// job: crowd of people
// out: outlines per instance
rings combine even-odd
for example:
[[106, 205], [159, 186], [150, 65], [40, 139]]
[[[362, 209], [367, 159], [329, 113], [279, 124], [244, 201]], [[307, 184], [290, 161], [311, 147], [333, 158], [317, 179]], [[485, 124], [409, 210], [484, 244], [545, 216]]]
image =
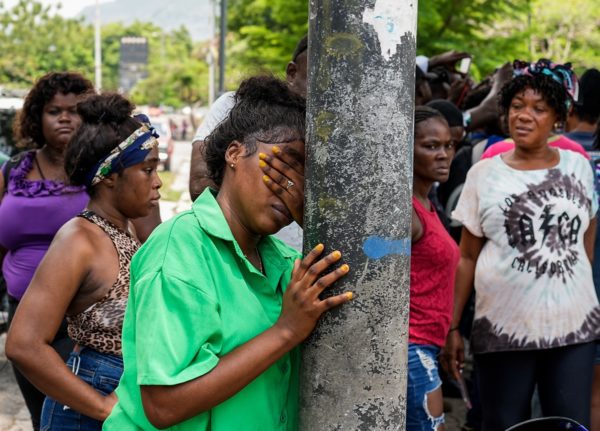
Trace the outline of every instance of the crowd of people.
[[[52, 72], [39, 79], [26, 98], [17, 126], [19, 136], [33, 146], [5, 163], [0, 172], [0, 244], [4, 250], [2, 271], [10, 297], [10, 324], [6, 348], [35, 430], [297, 429], [299, 347], [323, 314], [352, 300], [352, 291], [321, 299], [321, 293], [351, 270], [338, 250], [326, 253], [323, 243], [301, 256], [303, 219], [308, 43], [302, 37], [286, 68], [286, 80], [265, 76], [250, 77], [216, 101], [193, 138], [190, 179], [192, 208], [161, 224], [158, 208], [161, 184], [156, 131], [144, 115], [133, 115], [134, 105], [120, 94], [96, 94], [91, 83], [76, 72]], [[600, 164], [600, 71], [590, 68], [578, 79], [570, 64], [556, 64], [549, 60], [508, 62], [476, 85], [459, 65], [469, 54], [450, 52], [416, 61], [408, 367], [406, 430], [444, 430], [444, 393], [455, 384], [467, 399], [464, 371], [466, 339], [475, 363], [468, 384], [470, 403], [464, 430], [503, 431], [536, 415], [567, 417], [594, 431], [600, 431], [600, 265], [593, 260], [600, 249], [596, 228]]]

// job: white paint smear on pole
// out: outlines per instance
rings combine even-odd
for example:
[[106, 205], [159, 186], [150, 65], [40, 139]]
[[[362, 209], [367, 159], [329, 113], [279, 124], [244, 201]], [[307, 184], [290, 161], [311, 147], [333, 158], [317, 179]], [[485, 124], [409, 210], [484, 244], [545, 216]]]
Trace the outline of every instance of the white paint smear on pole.
[[417, 0], [412, 1], [412, 4], [408, 7], [401, 8], [398, 4], [399, 1], [410, 1], [408, 0], [377, 0], [375, 4], [374, 8], [366, 8], [363, 14], [363, 22], [371, 25], [377, 31], [382, 56], [388, 61], [397, 51], [397, 45], [401, 44], [402, 37], [408, 32], [414, 36], [416, 33], [416, 26]]

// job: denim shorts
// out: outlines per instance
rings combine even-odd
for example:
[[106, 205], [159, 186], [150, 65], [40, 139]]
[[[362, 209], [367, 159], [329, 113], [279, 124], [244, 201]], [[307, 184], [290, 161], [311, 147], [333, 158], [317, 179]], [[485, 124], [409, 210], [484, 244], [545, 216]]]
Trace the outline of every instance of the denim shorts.
[[408, 349], [407, 404], [406, 431], [433, 431], [437, 430], [439, 426], [445, 422], [444, 415], [434, 417], [429, 413], [427, 399], [427, 394], [432, 392], [441, 387], [442, 383], [439, 374], [437, 357], [441, 351], [438, 347], [430, 345], [420, 345], [410, 343]]
[[[102, 353], [90, 348], [82, 348], [79, 352], [73, 351], [70, 356], [67, 364], [72, 371], [88, 384], [104, 395], [112, 393], [116, 388], [123, 372], [123, 362], [121, 357]], [[40, 431], [76, 431], [102, 431], [102, 422], [81, 414], [46, 396], [42, 410]]]

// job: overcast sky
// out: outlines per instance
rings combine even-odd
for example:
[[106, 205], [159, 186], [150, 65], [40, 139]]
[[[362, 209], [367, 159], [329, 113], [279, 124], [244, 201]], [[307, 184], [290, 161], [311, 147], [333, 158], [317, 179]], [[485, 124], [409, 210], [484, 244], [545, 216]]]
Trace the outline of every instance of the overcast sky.
[[[63, 5], [60, 11], [60, 14], [66, 17], [73, 17], [77, 15], [84, 7], [95, 4], [95, 0], [39, 0], [44, 4], [49, 5], [53, 4], [55, 5], [59, 3]], [[5, 0], [4, 3], [7, 8], [14, 6], [19, 0]], [[102, 3], [105, 3], [111, 0], [98, 0]]]

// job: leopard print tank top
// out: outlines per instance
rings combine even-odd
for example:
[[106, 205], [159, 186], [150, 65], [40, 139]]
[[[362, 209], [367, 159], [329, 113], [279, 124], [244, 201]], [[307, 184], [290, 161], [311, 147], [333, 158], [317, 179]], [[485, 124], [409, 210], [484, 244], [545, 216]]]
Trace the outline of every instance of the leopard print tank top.
[[119, 260], [119, 269], [117, 280], [103, 298], [80, 313], [72, 316], [67, 316], [68, 326], [68, 333], [72, 340], [82, 346], [90, 347], [102, 353], [122, 356], [121, 347], [121, 335], [124, 315], [129, 293], [130, 275], [129, 271], [131, 258], [140, 246], [139, 241], [100, 216], [91, 211], [84, 211], [77, 216], [83, 218], [95, 224], [105, 231], [112, 241], [117, 251]]

